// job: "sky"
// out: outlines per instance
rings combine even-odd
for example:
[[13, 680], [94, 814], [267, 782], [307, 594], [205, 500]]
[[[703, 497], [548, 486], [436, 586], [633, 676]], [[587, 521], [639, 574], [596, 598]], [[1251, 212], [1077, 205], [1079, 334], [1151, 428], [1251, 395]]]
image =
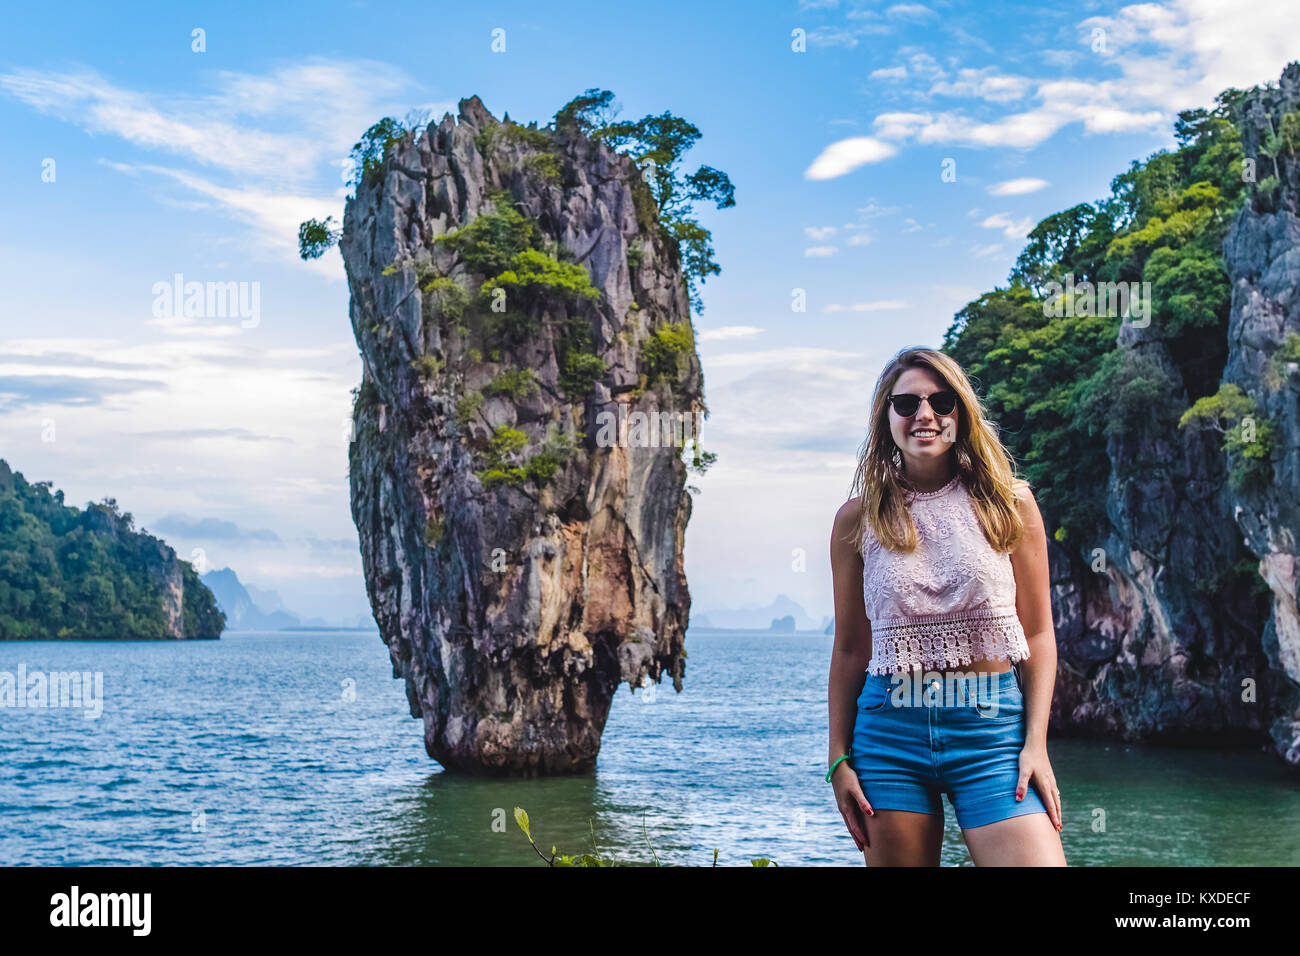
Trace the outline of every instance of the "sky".
[[[1300, 51], [1300, 0], [1254, 5], [1194, 0], [1136, 4], [789, 2], [707, 3], [664, 0], [649, 7], [586, 3], [51, 4], [10, 7], [0, 47], [0, 283], [0, 455], [31, 481], [51, 481], [75, 505], [111, 497], [143, 527], [208, 568], [232, 567], [245, 582], [277, 591], [291, 611], [332, 621], [369, 613], [347, 483], [348, 421], [362, 366], [348, 320], [349, 291], [338, 250], [308, 264], [297, 257], [296, 227], [306, 217], [342, 216], [350, 146], [379, 117], [455, 113], [458, 99], [477, 94], [492, 115], [545, 125], [566, 102], [590, 87], [612, 90], [625, 120], [668, 111], [695, 124], [703, 134], [681, 165], [721, 168], [736, 187], [733, 209], [698, 208], [722, 271], [701, 285], [704, 309], [694, 317], [709, 409], [702, 442], [719, 460], [700, 478], [686, 538], [686, 569], [696, 613], [793, 597], [816, 622], [833, 612], [828, 540], [835, 511], [848, 497], [871, 393], [887, 358], [908, 344], [938, 347], [957, 309], [1005, 280], [1030, 228], [1052, 212], [1102, 198], [1131, 162], [1172, 146], [1176, 111], [1211, 106], [1218, 91], [1272, 81]], [[238, 284], [248, 308], [227, 317], [187, 318], [164, 307], [176, 280]]]

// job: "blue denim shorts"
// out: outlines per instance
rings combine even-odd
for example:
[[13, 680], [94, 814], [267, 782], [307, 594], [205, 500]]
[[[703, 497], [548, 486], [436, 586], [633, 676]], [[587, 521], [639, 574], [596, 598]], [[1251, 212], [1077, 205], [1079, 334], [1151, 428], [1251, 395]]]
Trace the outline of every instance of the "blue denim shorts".
[[939, 672], [903, 671], [888, 675], [867, 675], [858, 702], [850, 760], [871, 808], [942, 814], [941, 793], [946, 793], [963, 830], [1023, 814], [1048, 811], [1031, 781], [1021, 802], [1014, 799], [1019, 776], [1019, 754], [1026, 740], [1024, 701], [1015, 668], [1004, 673], [946, 674]]

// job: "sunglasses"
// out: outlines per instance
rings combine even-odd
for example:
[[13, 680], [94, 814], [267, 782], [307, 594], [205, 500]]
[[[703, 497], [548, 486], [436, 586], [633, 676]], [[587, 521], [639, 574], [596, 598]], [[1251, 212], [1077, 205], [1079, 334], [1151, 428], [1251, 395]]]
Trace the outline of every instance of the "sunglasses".
[[905, 418], [913, 416], [918, 410], [922, 400], [928, 401], [931, 409], [936, 416], [946, 416], [953, 412], [957, 403], [957, 394], [951, 390], [939, 390], [928, 396], [920, 396], [909, 393], [891, 394], [888, 399], [897, 414]]

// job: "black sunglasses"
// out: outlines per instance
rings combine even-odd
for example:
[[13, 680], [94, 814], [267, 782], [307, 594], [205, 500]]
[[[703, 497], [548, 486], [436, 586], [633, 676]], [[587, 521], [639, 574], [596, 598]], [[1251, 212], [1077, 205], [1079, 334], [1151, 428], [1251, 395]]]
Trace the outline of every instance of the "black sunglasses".
[[923, 399], [929, 403], [931, 409], [936, 416], [946, 416], [953, 412], [957, 403], [957, 394], [951, 390], [939, 390], [928, 396], [920, 396], [909, 393], [891, 394], [888, 399], [897, 414], [904, 418], [913, 416], [918, 410]]

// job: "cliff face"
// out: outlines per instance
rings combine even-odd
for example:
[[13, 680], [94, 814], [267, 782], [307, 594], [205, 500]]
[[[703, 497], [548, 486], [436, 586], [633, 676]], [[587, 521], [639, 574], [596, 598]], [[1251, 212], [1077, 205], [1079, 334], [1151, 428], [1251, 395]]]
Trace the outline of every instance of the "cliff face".
[[[1277, 179], [1273, 189], [1261, 189], [1234, 222], [1223, 249], [1233, 283], [1229, 352], [1224, 378], [1255, 399], [1261, 419], [1272, 423], [1277, 437], [1271, 455], [1272, 482], [1233, 496], [1231, 512], [1247, 547], [1259, 560], [1259, 573], [1271, 591], [1270, 615], [1263, 631], [1263, 648], [1277, 693], [1269, 730], [1275, 749], [1293, 765], [1300, 768], [1300, 616], [1297, 612], [1300, 583], [1296, 560], [1296, 529], [1300, 529], [1300, 377], [1295, 360], [1281, 353], [1287, 338], [1300, 332], [1300, 160], [1293, 146], [1278, 148], [1274, 162], [1261, 158], [1259, 176]], [[1247, 156], [1262, 156], [1269, 134], [1279, 132], [1283, 114], [1300, 109], [1300, 65], [1293, 64], [1283, 73], [1277, 88], [1253, 97], [1246, 106], [1242, 136]]]
[[[692, 509], [681, 451], [639, 439], [631, 412], [666, 412], [691, 422], [701, 409], [702, 378], [690, 331], [688, 294], [675, 245], [662, 236], [635, 162], [576, 133], [552, 134], [497, 121], [474, 96], [420, 134], [398, 142], [347, 203], [341, 245], [351, 292], [350, 319], [364, 360], [350, 453], [351, 498], [371, 605], [397, 676], [404, 679], [412, 716], [422, 716], [427, 753], [448, 768], [505, 775], [579, 772], [593, 769], [613, 694], [622, 680], [634, 686], [667, 672], [679, 691], [684, 670], [683, 641], [690, 601], [683, 566], [684, 531]], [[665, 349], [665, 328], [687, 336], [687, 347]]]
[[[1297, 367], [1273, 360], [1289, 334], [1300, 330], [1300, 161], [1281, 149], [1275, 163], [1260, 151], [1267, 133], [1278, 130], [1282, 114], [1300, 107], [1300, 66], [1286, 70], [1277, 89], [1253, 94], [1246, 100], [1242, 127], [1245, 156], [1257, 158], [1259, 180], [1275, 175], [1277, 187], [1258, 189], [1231, 224], [1222, 252], [1232, 286], [1228, 355], [1221, 383], [1237, 385], [1256, 404], [1255, 418], [1274, 427], [1271, 481], [1237, 490], [1229, 483], [1220, 434], [1211, 428], [1184, 428], [1156, 416], [1109, 439], [1108, 533], [1094, 545], [1104, 551], [1104, 561], [1087, 562], [1050, 541], [1053, 598], [1061, 663], [1052, 725], [1063, 732], [1192, 743], [1266, 743], [1292, 765], [1300, 766], [1300, 626], [1294, 528], [1300, 527], [1300, 432]], [[1122, 325], [1117, 344], [1134, 366], [1181, 389], [1184, 383], [1157, 321], [1146, 328]], [[1244, 682], [1253, 682], [1255, 699], [1243, 700]]]

